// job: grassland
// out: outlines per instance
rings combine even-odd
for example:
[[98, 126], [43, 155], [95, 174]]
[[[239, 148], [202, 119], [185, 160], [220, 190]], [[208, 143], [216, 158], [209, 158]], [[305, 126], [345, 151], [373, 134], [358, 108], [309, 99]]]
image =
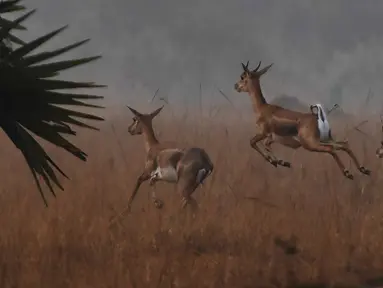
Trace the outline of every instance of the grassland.
[[[358, 157], [373, 173], [371, 177], [359, 174], [346, 156], [342, 157], [355, 176], [354, 182], [344, 178], [331, 157], [307, 152], [303, 150], [294, 151], [274, 146], [277, 154], [292, 162], [293, 168], [275, 168], [263, 161], [248, 145], [253, 128], [231, 120], [230, 125], [202, 123], [194, 124], [186, 119], [169, 121], [160, 117], [155, 123], [160, 139], [177, 141], [205, 147], [215, 163], [215, 171], [204, 187], [197, 190], [195, 195], [200, 207], [194, 218], [190, 211], [179, 213], [179, 198], [171, 184], [158, 184], [158, 196], [166, 202], [164, 208], [158, 211], [148, 199], [148, 185], [143, 185], [130, 214], [109, 228], [109, 221], [124, 208], [135, 181], [143, 166], [144, 156], [141, 138], [128, 136], [126, 128], [129, 118], [113, 122], [115, 133], [107, 122], [100, 133], [83, 131], [75, 141], [90, 154], [89, 162], [84, 164], [49, 146], [47, 148], [70, 176], [71, 181], [63, 180], [66, 192], [57, 192], [57, 199], [48, 196], [50, 206], [45, 208], [22, 157], [5, 137], [1, 137], [1, 158], [0, 227], [0, 287], [235, 287], [363, 287], [362, 284], [379, 287], [379, 277], [383, 276], [383, 176], [382, 163], [373, 155], [379, 141], [378, 135], [369, 138], [355, 131], [349, 134], [350, 142]], [[373, 124], [366, 132], [376, 134], [376, 128]]]

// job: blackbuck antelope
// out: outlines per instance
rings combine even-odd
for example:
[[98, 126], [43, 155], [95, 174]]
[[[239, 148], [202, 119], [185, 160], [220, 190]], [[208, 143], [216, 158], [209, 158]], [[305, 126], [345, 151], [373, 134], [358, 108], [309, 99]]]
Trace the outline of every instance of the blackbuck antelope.
[[[279, 106], [268, 104], [262, 92], [260, 84], [260, 77], [266, 73], [271, 68], [273, 63], [259, 70], [261, 63], [251, 72], [248, 67], [249, 61], [246, 65], [242, 64], [243, 71], [238, 82], [233, 86], [237, 92], [247, 92], [251, 99], [254, 112], [256, 115], [257, 134], [250, 141], [250, 145], [254, 149], [267, 161], [276, 167], [281, 166], [290, 167], [290, 163], [279, 159], [274, 155], [271, 149], [271, 144], [276, 142], [288, 147], [295, 149], [302, 147], [309, 151], [326, 153], [331, 155], [334, 159], [344, 175], [349, 179], [353, 179], [353, 175], [347, 170], [337, 154], [335, 150], [340, 150], [344, 151], [349, 155], [360, 172], [369, 176], [371, 172], [360, 164], [353, 152], [349, 147], [347, 142], [342, 142], [334, 141], [331, 135], [331, 131], [323, 108], [319, 105], [311, 105], [311, 113], [302, 113], [283, 108]], [[262, 140], [266, 149], [261, 149], [259, 144]]]
[[380, 116], [381, 124], [381, 135], [382, 139], [381, 141], [381, 145], [376, 151], [376, 156], [379, 158], [383, 158], [383, 115]]
[[129, 200], [127, 210], [130, 210], [130, 206], [136, 195], [142, 182], [149, 180], [149, 184], [152, 188], [152, 198], [154, 203], [157, 208], [162, 208], [163, 202], [156, 197], [155, 188], [156, 181], [163, 181], [177, 184], [177, 189], [182, 197], [181, 203], [183, 208], [188, 204], [195, 201], [191, 196], [196, 189], [213, 171], [213, 165], [208, 155], [204, 149], [194, 147], [185, 149], [178, 148], [173, 144], [160, 144], [156, 137], [152, 125], [152, 121], [162, 110], [163, 106], [149, 114], [143, 114], [128, 106], [128, 107], [134, 115], [133, 119], [133, 123], [129, 126], [128, 130], [131, 135], [143, 135], [146, 154], [146, 160], [144, 170], [138, 178], [135, 187]]

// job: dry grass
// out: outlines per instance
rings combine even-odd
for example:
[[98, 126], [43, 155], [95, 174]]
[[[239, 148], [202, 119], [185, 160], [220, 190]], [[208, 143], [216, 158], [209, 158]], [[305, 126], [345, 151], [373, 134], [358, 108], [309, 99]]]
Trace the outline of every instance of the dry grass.
[[0, 217], [2, 232], [0, 238], [1, 252], [0, 287], [255, 287], [328, 287], [323, 285], [342, 284], [346, 287], [368, 282], [373, 288], [383, 274], [383, 224], [382, 193], [383, 175], [381, 164], [373, 155], [379, 139], [372, 141], [355, 132], [349, 139], [358, 156], [374, 172], [370, 178], [360, 174], [351, 166], [356, 179], [352, 182], [343, 177], [331, 157], [313, 154], [300, 149], [294, 156], [292, 150], [276, 148], [277, 153], [293, 163], [293, 169], [280, 168], [276, 169], [262, 160], [249, 146], [252, 127], [241, 127], [240, 122], [228, 128], [222, 125], [177, 125], [158, 119], [157, 126], [161, 139], [173, 139], [205, 147], [215, 163], [215, 171], [204, 187], [196, 191], [195, 197], [201, 206], [194, 219], [190, 212], [178, 213], [180, 197], [174, 193], [174, 186], [167, 184], [158, 184], [158, 194], [165, 202], [164, 210], [157, 210], [148, 199], [148, 185], [143, 185], [131, 213], [115, 226], [108, 228], [109, 220], [124, 207], [135, 181], [143, 166], [143, 150], [141, 137], [128, 137], [124, 126], [120, 123], [114, 123], [124, 150], [122, 154], [108, 123], [101, 133], [82, 132], [81, 138], [74, 140], [90, 153], [90, 160], [86, 165], [51, 147], [49, 149], [72, 179], [64, 182], [67, 191], [58, 193], [57, 199], [49, 198], [50, 207], [45, 209], [26, 166], [18, 152], [4, 139], [0, 153], [2, 182]]

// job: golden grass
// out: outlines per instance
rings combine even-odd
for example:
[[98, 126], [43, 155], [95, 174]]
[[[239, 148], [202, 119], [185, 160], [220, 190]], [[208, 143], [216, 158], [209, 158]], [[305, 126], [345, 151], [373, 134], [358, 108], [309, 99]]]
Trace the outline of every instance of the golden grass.
[[[190, 212], [179, 213], [180, 197], [174, 193], [174, 185], [158, 183], [158, 196], [166, 202], [164, 208], [158, 211], [148, 199], [148, 184], [143, 185], [129, 215], [125, 216], [119, 223], [109, 228], [109, 220], [124, 208], [134, 183], [143, 166], [144, 156], [141, 138], [128, 136], [124, 122], [113, 123], [124, 152], [122, 152], [108, 123], [100, 133], [81, 131], [81, 136], [74, 140], [90, 154], [89, 162], [85, 164], [52, 147], [47, 147], [72, 180], [63, 182], [66, 192], [58, 192], [57, 199], [48, 196], [50, 207], [45, 208], [33, 183], [32, 177], [17, 150], [3, 136], [0, 171], [2, 176], [0, 216], [1, 233], [0, 240], [1, 253], [0, 287], [274, 287], [326, 287], [333, 284], [342, 284], [347, 287], [369, 282], [373, 286], [383, 274], [383, 199], [382, 195], [383, 174], [380, 161], [373, 155], [380, 139], [370, 140], [354, 131], [350, 137], [351, 145], [359, 159], [374, 172], [371, 177], [363, 176], [350, 165], [355, 181], [345, 179], [330, 156], [309, 153], [303, 150], [294, 151], [275, 146], [276, 154], [292, 162], [293, 168], [275, 168], [261, 159], [248, 145], [253, 128], [244, 126], [239, 122], [229, 125], [190, 124], [156, 119], [156, 127], [162, 140], [174, 140], [204, 147], [210, 153], [215, 166], [214, 173], [194, 195], [201, 206], [194, 219]], [[344, 155], [346, 166], [351, 163]]]

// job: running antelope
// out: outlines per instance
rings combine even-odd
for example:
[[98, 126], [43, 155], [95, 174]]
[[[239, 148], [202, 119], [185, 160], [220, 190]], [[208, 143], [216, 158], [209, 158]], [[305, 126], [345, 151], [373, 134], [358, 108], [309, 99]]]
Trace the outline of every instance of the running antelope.
[[[247, 92], [251, 99], [254, 112], [256, 115], [256, 121], [258, 132], [250, 141], [250, 145], [254, 149], [267, 161], [276, 167], [281, 166], [290, 167], [290, 163], [279, 159], [273, 154], [270, 145], [275, 142], [294, 149], [301, 147], [309, 151], [326, 153], [332, 156], [346, 178], [353, 179], [353, 175], [347, 170], [337, 154], [335, 150], [340, 150], [344, 151], [349, 155], [360, 172], [369, 176], [371, 171], [360, 165], [352, 150], [349, 147], [347, 142], [340, 142], [334, 141], [331, 135], [331, 131], [327, 121], [324, 117], [324, 111], [320, 105], [316, 107], [319, 112], [313, 112], [315, 107], [313, 105], [310, 113], [302, 113], [283, 108], [279, 106], [268, 104], [263, 95], [260, 84], [260, 77], [266, 73], [271, 68], [273, 63], [259, 70], [261, 63], [251, 72], [248, 67], [249, 61], [246, 65], [242, 64], [243, 71], [238, 82], [234, 84], [234, 89], [238, 92]], [[265, 152], [261, 150], [259, 145], [262, 140], [266, 147]]]
[[176, 183], [178, 192], [182, 195], [181, 203], [183, 208], [188, 204], [196, 201], [191, 196], [196, 189], [213, 171], [213, 165], [205, 150], [195, 147], [185, 149], [177, 148], [171, 144], [160, 144], [156, 137], [152, 125], [152, 121], [162, 110], [163, 106], [149, 114], [143, 114], [128, 106], [127, 106], [134, 115], [133, 119], [133, 123], [129, 126], [128, 130], [131, 135], [143, 135], [146, 154], [146, 160], [144, 170], [138, 178], [134, 189], [128, 203], [128, 210], [130, 210], [131, 205], [142, 183], [149, 180], [149, 184], [152, 188], [152, 199], [156, 208], [162, 208], [163, 202], [156, 197], [155, 188], [155, 184], [158, 180], [170, 183]]
[[376, 151], [376, 156], [379, 158], [383, 158], [383, 115], [380, 116], [381, 120], [381, 135], [382, 139], [381, 141], [381, 145]]

